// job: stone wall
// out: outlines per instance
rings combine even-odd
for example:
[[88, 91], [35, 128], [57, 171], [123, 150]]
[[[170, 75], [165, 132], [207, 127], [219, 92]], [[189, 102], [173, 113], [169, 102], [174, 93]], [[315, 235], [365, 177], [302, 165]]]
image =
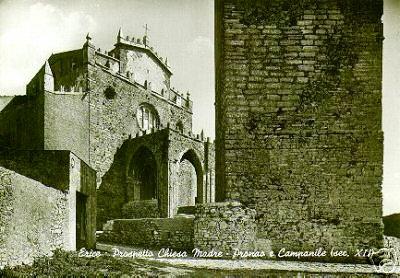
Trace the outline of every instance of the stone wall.
[[122, 45], [118, 47], [115, 51], [122, 62], [121, 73], [125, 75], [129, 71], [132, 75], [131, 79], [138, 83], [142, 85], [146, 82], [151, 89], [160, 94], [163, 92], [167, 93], [170, 88], [170, 77], [171, 73], [165, 69], [164, 65], [161, 66], [161, 62], [157, 62], [157, 58], [153, 57], [147, 49], [136, 48]]
[[216, 138], [217, 196], [218, 200], [231, 199], [238, 200], [257, 211], [256, 221], [260, 238], [271, 239], [274, 249], [285, 248], [308, 250], [323, 246], [352, 250], [382, 246], [382, 196], [381, 191], [383, 152], [383, 136], [381, 124], [382, 72], [382, 1], [334, 0], [304, 0], [300, 1], [278, 0], [267, 1], [223, 0], [216, 2]]
[[60, 92], [44, 92], [44, 113], [45, 117], [44, 126], [44, 149], [51, 150], [69, 150], [73, 152], [86, 162], [89, 163], [89, 141], [90, 137], [89, 126], [89, 109], [88, 96], [78, 92], [74, 93]]
[[384, 236], [384, 248], [387, 248], [389, 252], [387, 253], [391, 254], [389, 258], [390, 259], [394, 262], [394, 265], [400, 266], [400, 238], [395, 237], [391, 236]]
[[193, 250], [193, 217], [180, 217], [178, 218], [129, 219], [120, 219], [108, 221], [104, 226], [103, 233], [98, 236], [98, 241], [123, 245], [138, 246], [149, 249], [154, 248], [162, 248], [162, 247], [180, 250]]
[[54, 188], [50, 188], [36, 181], [25, 177], [0, 166], [0, 267], [7, 265], [15, 265], [23, 263], [32, 263], [33, 259], [37, 257], [51, 254], [52, 250], [60, 248], [69, 250], [73, 248], [70, 244], [69, 235], [74, 232], [75, 227], [69, 225], [69, 219], [68, 198], [67, 194]]
[[204, 251], [220, 251], [228, 257], [232, 256], [236, 250], [244, 251], [255, 251], [255, 247], [256, 237], [255, 210], [243, 207], [239, 202], [223, 202], [221, 203], [213, 203], [197, 205], [194, 222], [194, 247]]
[[[130, 138], [134, 137], [137, 133], [142, 132], [137, 120], [137, 110], [141, 104], [146, 103], [154, 107], [157, 112], [160, 122], [160, 127], [166, 127], [169, 122], [173, 127], [180, 121], [183, 125], [183, 129], [187, 132], [192, 130], [192, 115], [191, 108], [173, 102], [168, 99], [168, 93], [164, 96], [128, 79], [127, 77], [96, 64], [97, 54], [89, 62], [89, 78], [94, 81], [89, 82], [91, 110], [90, 111], [90, 164], [95, 168], [98, 173], [98, 177], [102, 177], [112, 164], [113, 158], [118, 148], [122, 146], [123, 142]], [[105, 90], [110, 86], [115, 90], [115, 94], [112, 98], [106, 97]], [[94, 51], [90, 47], [88, 51]]]
[[30, 149], [42, 149], [44, 140], [44, 131], [43, 133], [44, 119], [43, 96], [15, 96], [0, 112], [0, 143], [2, 147]]
[[[122, 207], [128, 202], [141, 199], [135, 191], [138, 180], [133, 175], [133, 163], [143, 163], [146, 157], [136, 158], [138, 150], [146, 149], [154, 158], [153, 171], [156, 175], [157, 191], [156, 196], [161, 217], [173, 217], [177, 212], [177, 206], [186, 204], [179, 201], [181, 196], [184, 202], [190, 200], [194, 204], [193, 192], [197, 192], [199, 203], [212, 201], [210, 192], [214, 192], [213, 174], [210, 170], [213, 166], [214, 157], [213, 146], [210, 142], [206, 142], [192, 135], [181, 133], [170, 128], [165, 128], [138, 137], [126, 140], [113, 157], [113, 162], [109, 170], [105, 173], [98, 191], [98, 230], [108, 220], [122, 218]], [[193, 171], [183, 171], [181, 165], [183, 161], [188, 162], [196, 169], [196, 181], [192, 180]], [[181, 186], [182, 175], [186, 176], [183, 181], [192, 181], [190, 185]], [[189, 195], [187, 187], [191, 187], [193, 191]], [[203, 196], [198, 195], [202, 190]]]
[[158, 202], [155, 198], [151, 200], [147, 200], [131, 201], [123, 205], [122, 210], [122, 217], [127, 219], [148, 218], [159, 218], [160, 214], [158, 206]]
[[[0, 166], [1, 166], [22, 176], [26, 179], [34, 181], [49, 188], [52, 188], [68, 194], [68, 216], [69, 226], [74, 228], [69, 232], [68, 239], [68, 246], [73, 249], [77, 246], [85, 246], [89, 248], [94, 248], [95, 244], [96, 220], [96, 172], [91, 168], [77, 156], [69, 151], [13, 150], [2, 150], [0, 153]], [[82, 228], [82, 233], [77, 238], [75, 231], [78, 226]]]
[[86, 82], [87, 74], [87, 57], [85, 57], [85, 48], [54, 54], [49, 58], [48, 63], [51, 68], [51, 72], [47, 72], [54, 77], [53, 88], [51, 88], [55, 91], [72, 92], [79, 92], [86, 91], [87, 85], [87, 80]]

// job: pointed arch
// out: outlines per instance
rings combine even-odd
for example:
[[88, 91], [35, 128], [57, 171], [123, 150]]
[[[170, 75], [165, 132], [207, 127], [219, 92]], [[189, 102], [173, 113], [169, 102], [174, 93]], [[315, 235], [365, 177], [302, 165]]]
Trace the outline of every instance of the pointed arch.
[[140, 146], [135, 152], [130, 161], [128, 176], [129, 182], [127, 185], [127, 201], [138, 200], [145, 200], [158, 199], [158, 172], [156, 160], [154, 155], [150, 149], [144, 146]]
[[184, 162], [185, 160], [189, 162], [194, 167], [196, 174], [196, 183], [197, 195], [195, 199], [195, 203], [204, 203], [204, 195], [203, 176], [203, 172], [204, 174], [203, 167], [201, 161], [196, 153], [193, 149], [188, 149], [182, 156], [180, 160], [180, 163]]

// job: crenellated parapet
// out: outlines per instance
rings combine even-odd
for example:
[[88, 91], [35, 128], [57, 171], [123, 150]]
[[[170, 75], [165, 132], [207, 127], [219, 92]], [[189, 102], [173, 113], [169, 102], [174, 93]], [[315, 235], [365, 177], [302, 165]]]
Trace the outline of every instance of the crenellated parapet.
[[147, 80], [141, 80], [136, 77], [135, 73], [130, 71], [122, 72], [120, 69], [123, 62], [119, 59], [114, 50], [112, 51], [108, 51], [98, 48], [95, 52], [94, 60], [94, 64], [98, 67], [114, 76], [127, 82], [131, 84], [141, 88], [166, 101], [187, 111], [192, 112], [193, 104], [192, 100], [190, 98], [190, 92], [183, 94], [173, 87], [165, 88], [158, 90], [155, 87], [153, 83]]
[[194, 141], [213, 144], [214, 142], [215, 141], [211, 141], [210, 137], [205, 136], [203, 129], [200, 133], [194, 133], [190, 130], [185, 132], [176, 128], [174, 128], [172, 124], [168, 121], [167, 125], [160, 124], [159, 126], [151, 128], [152, 129], [146, 130], [140, 130], [135, 134], [129, 137], [133, 139], [136, 138], [140, 138], [147, 135], [156, 133], [160, 131], [168, 130], [178, 134], [188, 139], [194, 140]]

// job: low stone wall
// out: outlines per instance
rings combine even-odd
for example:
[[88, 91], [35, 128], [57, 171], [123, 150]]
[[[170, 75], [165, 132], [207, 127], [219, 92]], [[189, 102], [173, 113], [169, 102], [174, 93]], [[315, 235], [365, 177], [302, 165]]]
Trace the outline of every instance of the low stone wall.
[[0, 267], [7, 265], [27, 264], [31, 263], [35, 257], [51, 254], [54, 249], [58, 248], [67, 249], [71, 249], [69, 238], [70, 232], [68, 205], [68, 195], [56, 189], [45, 186], [43, 184], [25, 177], [10, 170], [0, 167]]
[[384, 236], [384, 247], [389, 249], [389, 254], [391, 254], [389, 258], [389, 259], [393, 260], [396, 265], [400, 265], [400, 238], [389, 236]]
[[189, 251], [193, 249], [193, 217], [178, 217], [174, 218], [162, 218], [130, 219], [121, 219], [111, 220], [106, 223], [103, 228], [103, 233], [98, 236], [98, 241], [132, 246], [138, 246], [151, 249], [152, 248], [170, 248]]
[[148, 218], [159, 218], [160, 216], [158, 204], [158, 202], [155, 198], [151, 200], [146, 200], [132, 201], [125, 204], [122, 208], [122, 217], [125, 218], [129, 219]]
[[243, 251], [249, 251], [254, 250], [256, 237], [255, 210], [246, 208], [239, 202], [223, 202], [219, 203], [212, 203], [197, 205], [194, 222], [194, 247], [206, 251], [214, 250], [223, 252], [225, 254], [232, 254], [237, 249]]

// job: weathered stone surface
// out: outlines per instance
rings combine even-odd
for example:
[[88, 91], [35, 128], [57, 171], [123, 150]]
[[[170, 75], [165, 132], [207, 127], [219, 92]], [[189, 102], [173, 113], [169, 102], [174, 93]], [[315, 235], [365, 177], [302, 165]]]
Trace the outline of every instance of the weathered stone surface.
[[7, 265], [15, 265], [23, 263], [32, 263], [33, 259], [37, 257], [50, 254], [55, 248], [72, 249], [69, 234], [71, 230], [69, 219], [68, 197], [67, 193], [46, 186], [36, 181], [25, 177], [7, 169], [0, 167], [0, 267]]
[[172, 248], [178, 250], [191, 250], [193, 247], [193, 217], [179, 217], [175, 218], [131, 219], [122, 219], [110, 220], [104, 225], [103, 232], [98, 236], [98, 240], [102, 242], [112, 243], [124, 245], [139, 246], [146, 248]]
[[[103, 177], [101, 185], [98, 190], [98, 230], [108, 220], [124, 217], [121, 210], [127, 202], [143, 200], [143, 198], [157, 198], [160, 217], [173, 217], [177, 212], [179, 206], [193, 205], [197, 203], [210, 202], [214, 200], [214, 151], [213, 144], [189, 134], [182, 133], [169, 127], [136, 137], [125, 141], [115, 154], [111, 167]], [[148, 173], [144, 178], [138, 177], [135, 173], [140, 172], [145, 163], [153, 170], [149, 172], [154, 173], [153, 182], [149, 182]], [[150, 185], [154, 186], [153, 195], [143, 197], [140, 192]]]
[[259, 238], [270, 239], [275, 251], [283, 247], [299, 250], [307, 250], [322, 246], [328, 249], [335, 247], [353, 252], [358, 248], [382, 248], [382, 196], [381, 192], [383, 149], [383, 136], [381, 124], [382, 72], [382, 1], [332, 0], [315, 1], [311, 0], [293, 1], [280, 0], [264, 1], [225, 0], [216, 2], [216, 57], [217, 61], [216, 114], [216, 136], [217, 200], [238, 200], [248, 207], [256, 209], [257, 234]]
[[[116, 47], [107, 53], [96, 50], [89, 37], [81, 49], [61, 53], [53, 54], [45, 64], [27, 85], [27, 96], [15, 98], [4, 107], [0, 114], [0, 142], [7, 148], [20, 148], [44, 150], [70, 150], [96, 171], [96, 180], [99, 191], [99, 229], [106, 220], [121, 217], [122, 206], [131, 201], [157, 199], [161, 217], [174, 217], [179, 206], [186, 206], [214, 200], [214, 145], [202, 133], [197, 135], [192, 133], [192, 103], [189, 92], [184, 95], [170, 86], [171, 71], [167, 64], [145, 41], [127, 40], [118, 35]], [[121, 149], [128, 150], [127, 154], [121, 154]], [[146, 163], [141, 160], [141, 156], [147, 157]]]
[[127, 219], [148, 218], [159, 218], [160, 216], [158, 205], [158, 201], [155, 199], [151, 199], [153, 200], [147, 200], [131, 201], [122, 206], [122, 217]]
[[[74, 154], [68, 151], [10, 150], [1, 151], [0, 165], [5, 172], [14, 173], [9, 177], [14, 177], [10, 182], [12, 191], [9, 192], [15, 200], [3, 211], [24, 211], [23, 213], [10, 215], [19, 219], [17, 224], [21, 225], [20, 230], [14, 234], [13, 232], [5, 234], [5, 240], [12, 240], [24, 242], [31, 233], [42, 233], [42, 230], [55, 225], [56, 234], [62, 234], [65, 245], [60, 245], [56, 248], [73, 249], [82, 247], [95, 248], [96, 218], [96, 175], [94, 171]], [[55, 192], [65, 196], [65, 203], [59, 220], [56, 216], [50, 218], [49, 214], [53, 213], [51, 208]], [[44, 239], [27, 248], [35, 249], [25, 256], [31, 260], [36, 254], [36, 248], [41, 255], [45, 254], [40, 250], [53, 250], [49, 246]], [[7, 263], [14, 264], [22, 263], [17, 254], [15, 258], [11, 258]], [[57, 223], [64, 221], [69, 222], [62, 227]], [[22, 252], [17, 245], [15, 253]], [[10, 225], [18, 225], [13, 222]], [[7, 177], [6, 181], [11, 180]], [[11, 248], [11, 245], [6, 247]]]
[[393, 264], [399, 266], [400, 264], [400, 239], [396, 237], [388, 236], [384, 236], [384, 248], [387, 248], [389, 256], [388, 259], [392, 260]]
[[255, 210], [243, 207], [239, 202], [223, 202], [217, 203], [201, 204], [196, 206], [196, 210], [194, 222], [194, 247], [206, 251], [214, 250], [223, 252], [224, 256], [232, 256], [235, 250], [246, 251], [255, 251], [256, 232], [255, 215]]

